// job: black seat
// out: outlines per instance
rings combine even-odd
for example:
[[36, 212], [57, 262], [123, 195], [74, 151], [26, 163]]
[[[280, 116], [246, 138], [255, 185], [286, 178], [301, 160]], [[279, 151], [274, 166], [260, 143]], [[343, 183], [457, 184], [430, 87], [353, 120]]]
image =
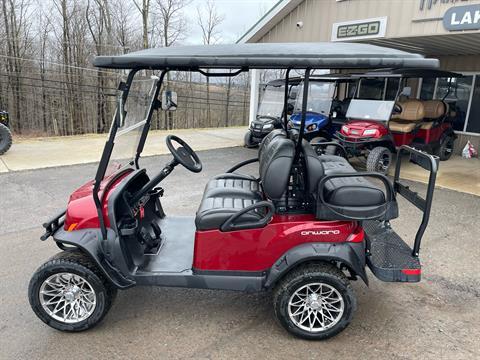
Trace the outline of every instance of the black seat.
[[[385, 193], [364, 177], [345, 177], [328, 180], [325, 184], [323, 197], [327, 203], [339, 206], [344, 206], [348, 207], [353, 206], [359, 207], [364, 206], [378, 206], [385, 203]], [[312, 196], [318, 200], [318, 185], [321, 179], [327, 175], [351, 173], [356, 172], [346, 159], [333, 155], [322, 155], [318, 156], [313, 148], [307, 141], [302, 141], [302, 148], [306, 165], [308, 188]]]
[[[195, 222], [198, 230], [218, 229], [229, 218], [240, 211], [263, 200], [277, 201], [282, 197], [286, 190], [294, 155], [294, 144], [292, 140], [286, 138], [285, 132], [276, 131], [269, 134], [262, 142], [259, 152], [259, 180], [249, 175], [234, 173], [221, 174], [210, 180], [206, 186], [203, 198], [197, 213]], [[236, 224], [253, 223], [262, 219], [265, 214], [265, 209], [258, 208], [245, 213], [235, 220]]]
[[[216, 176], [206, 184], [205, 192], [209, 192], [215, 189], [218, 195], [219, 194], [223, 193], [227, 195], [231, 192], [229, 191], [235, 189], [241, 192], [247, 191], [262, 192], [260, 183], [260, 179], [256, 179], [254, 176], [237, 173], [225, 173]], [[267, 148], [271, 142], [278, 138], [286, 139], [286, 132], [280, 129], [275, 129], [266, 136], [259, 145], [258, 155], [259, 163], [265, 148]]]

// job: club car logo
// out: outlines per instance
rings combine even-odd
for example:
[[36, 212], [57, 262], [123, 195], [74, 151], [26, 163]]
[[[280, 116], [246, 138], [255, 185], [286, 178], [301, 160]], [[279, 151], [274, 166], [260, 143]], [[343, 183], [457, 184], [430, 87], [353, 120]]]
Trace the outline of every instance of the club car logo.
[[301, 231], [301, 235], [304, 236], [318, 236], [335, 235], [339, 235], [341, 231], [337, 230], [310, 230], [308, 231]]

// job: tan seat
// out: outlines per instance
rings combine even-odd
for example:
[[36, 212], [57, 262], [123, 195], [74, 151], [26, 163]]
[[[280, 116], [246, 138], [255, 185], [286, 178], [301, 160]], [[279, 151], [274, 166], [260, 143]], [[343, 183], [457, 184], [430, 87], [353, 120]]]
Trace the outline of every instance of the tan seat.
[[423, 101], [424, 111], [424, 117], [428, 119], [438, 119], [446, 114], [446, 105], [443, 101], [437, 100], [426, 100], [428, 101]]
[[416, 127], [418, 123], [423, 120], [425, 112], [423, 103], [418, 100], [408, 100], [400, 104], [402, 108], [401, 112], [397, 118], [389, 121], [389, 130], [396, 132], [407, 133], [413, 131]]

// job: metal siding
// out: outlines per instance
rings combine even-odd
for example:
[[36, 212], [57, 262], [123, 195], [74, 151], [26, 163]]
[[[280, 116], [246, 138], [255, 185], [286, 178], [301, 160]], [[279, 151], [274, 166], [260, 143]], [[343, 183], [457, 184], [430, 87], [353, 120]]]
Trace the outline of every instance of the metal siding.
[[[282, 19], [266, 34], [257, 42], [314, 41], [330, 41], [332, 24], [337, 22], [387, 16], [388, 20], [386, 38], [399, 38], [431, 35], [454, 34], [444, 29], [441, 19], [437, 21], [417, 22], [420, 20], [429, 18], [442, 17], [446, 10], [454, 6], [459, 6], [475, 4], [480, 4], [480, 0], [460, 1], [456, 3], [443, 3], [439, 1], [429, 10], [420, 11], [420, 0], [348, 0], [340, 2], [333, 0], [305, 0]], [[304, 29], [297, 29], [295, 24], [299, 21], [304, 21]], [[461, 34], [478, 33], [480, 31], [465, 31]]]

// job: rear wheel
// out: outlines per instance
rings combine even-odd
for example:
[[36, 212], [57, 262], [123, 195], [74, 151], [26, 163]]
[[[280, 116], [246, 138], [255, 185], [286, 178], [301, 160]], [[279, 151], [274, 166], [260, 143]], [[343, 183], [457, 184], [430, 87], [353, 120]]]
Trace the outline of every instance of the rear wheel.
[[7, 152], [10, 148], [12, 144], [12, 136], [11, 132], [9, 128], [3, 124], [0, 124], [0, 155], [1, 155]]
[[322, 340], [334, 336], [346, 328], [351, 321], [356, 308], [356, 298], [349, 282], [345, 275], [331, 264], [321, 263], [303, 266], [294, 270], [283, 279], [276, 287], [273, 300], [275, 315], [280, 324], [290, 333], [301, 338], [313, 340]]
[[388, 148], [384, 147], [374, 147], [369, 153], [367, 157], [366, 167], [367, 171], [378, 172], [383, 174], [387, 174], [392, 161], [392, 153]]
[[[313, 145], [319, 143], [327, 142], [327, 139], [323, 137], [315, 137], [309, 142]], [[320, 155], [324, 154], [325, 152], [325, 148], [320, 146], [314, 146], [314, 148], [317, 154]]]
[[42, 265], [33, 275], [29, 285], [29, 299], [31, 307], [37, 316], [48, 325], [58, 330], [74, 332], [86, 330], [95, 326], [100, 322], [110, 309], [116, 294], [116, 290], [103, 276], [90, 258], [78, 250], [61, 252]]
[[453, 153], [454, 144], [455, 138], [451, 135], [446, 135], [441, 139], [439, 148], [438, 149], [436, 154], [442, 162], [449, 159]]

